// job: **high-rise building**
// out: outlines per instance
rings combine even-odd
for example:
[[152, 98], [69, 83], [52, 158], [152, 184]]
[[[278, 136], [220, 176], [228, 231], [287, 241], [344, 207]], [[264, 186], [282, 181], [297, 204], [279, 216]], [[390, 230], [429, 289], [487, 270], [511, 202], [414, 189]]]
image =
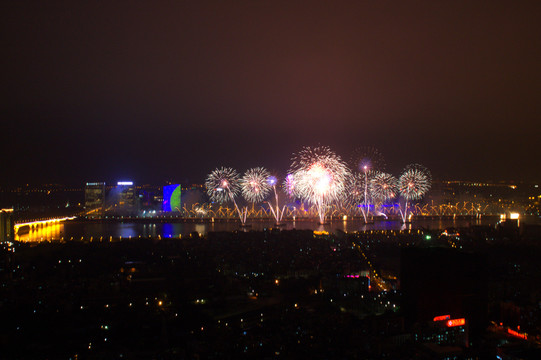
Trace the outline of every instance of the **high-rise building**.
[[105, 182], [90, 182], [86, 183], [85, 190], [85, 205], [86, 215], [89, 217], [99, 217], [103, 215], [105, 210]]
[[401, 272], [400, 283], [403, 296], [402, 308], [404, 312], [407, 328], [417, 330], [425, 342], [431, 337], [442, 340], [449, 345], [468, 346], [476, 343], [486, 327], [487, 319], [487, 289], [484, 267], [485, 262], [482, 256], [453, 249], [438, 247], [414, 247], [403, 249], [401, 259]]
[[13, 209], [0, 209], [0, 242], [9, 241], [13, 240], [14, 236]]
[[136, 202], [136, 192], [134, 184], [132, 181], [117, 181], [118, 201], [118, 211], [125, 213], [133, 213], [137, 211]]

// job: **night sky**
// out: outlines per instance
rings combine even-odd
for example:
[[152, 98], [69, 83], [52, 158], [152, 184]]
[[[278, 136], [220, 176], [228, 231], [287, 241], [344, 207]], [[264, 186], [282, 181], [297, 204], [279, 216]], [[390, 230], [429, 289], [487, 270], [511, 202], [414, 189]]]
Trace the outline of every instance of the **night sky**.
[[437, 180], [540, 180], [541, 98], [541, 1], [325, 1], [170, 1], [43, 1], [39, 2], [5, 1], [0, 6], [0, 55], [1, 184], [58, 182], [66, 184], [131, 179], [139, 183], [200, 182], [215, 166], [233, 166], [243, 173], [248, 167], [261, 166], [285, 173], [292, 155], [306, 145], [328, 145], [346, 159], [357, 146], [374, 146], [384, 155], [390, 171], [397, 175], [408, 163], [421, 163], [429, 168]]

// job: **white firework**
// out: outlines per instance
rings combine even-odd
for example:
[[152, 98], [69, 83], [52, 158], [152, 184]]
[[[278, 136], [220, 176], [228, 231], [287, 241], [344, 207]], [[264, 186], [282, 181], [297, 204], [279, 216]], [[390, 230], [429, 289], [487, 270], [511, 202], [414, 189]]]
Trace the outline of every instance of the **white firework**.
[[370, 182], [370, 190], [373, 196], [375, 201], [380, 202], [384, 202], [391, 199], [396, 197], [398, 193], [398, 184], [397, 179], [392, 175], [387, 173], [381, 172], [377, 172]]
[[412, 164], [407, 166], [398, 181], [398, 189], [400, 194], [405, 200], [404, 212], [401, 208], [400, 210], [402, 217], [402, 221], [405, 222], [409, 219], [407, 215], [408, 209], [408, 202], [411, 200], [419, 200], [430, 190], [431, 184], [431, 175], [429, 170], [423, 166], [418, 164]]
[[228, 200], [232, 201], [237, 212], [242, 225], [245, 225], [247, 216], [247, 209], [240, 210], [236, 202], [235, 198], [238, 194], [240, 190], [239, 176], [236, 170], [230, 168], [222, 167], [215, 170], [208, 175], [205, 185], [207, 189], [207, 193], [212, 201], [223, 203], [227, 202]]
[[271, 190], [271, 187], [268, 181], [270, 174], [265, 168], [261, 167], [258, 167], [247, 170], [241, 179], [240, 184], [242, 192], [243, 197], [248, 201], [254, 203], [258, 203], [263, 201], [269, 194]]
[[235, 169], [224, 167], [216, 169], [209, 174], [205, 182], [205, 185], [207, 189], [207, 193], [211, 200], [212, 201], [220, 203], [225, 203], [229, 201], [234, 201], [234, 199], [238, 194], [240, 190], [239, 175]]
[[417, 200], [422, 198], [429, 190], [431, 186], [431, 174], [424, 166], [417, 164], [411, 164], [406, 167], [399, 179], [399, 191], [401, 196], [407, 200]]
[[341, 158], [327, 147], [315, 147], [317, 148], [304, 147], [293, 159], [290, 172], [293, 176], [293, 181], [295, 185], [294, 194], [302, 200], [316, 206], [318, 212], [320, 223], [324, 223], [326, 210], [327, 206], [333, 202], [342, 200], [345, 196], [347, 185], [347, 180], [350, 176], [350, 172], [345, 163]]

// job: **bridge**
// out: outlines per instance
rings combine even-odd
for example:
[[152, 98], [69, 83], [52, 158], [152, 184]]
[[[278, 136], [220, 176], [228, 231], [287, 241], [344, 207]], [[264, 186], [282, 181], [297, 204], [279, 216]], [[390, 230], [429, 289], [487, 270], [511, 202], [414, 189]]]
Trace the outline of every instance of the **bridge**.
[[50, 225], [57, 224], [64, 221], [71, 220], [75, 219], [77, 217], [60, 217], [62, 218], [57, 218], [43, 219], [32, 221], [14, 224], [14, 229], [15, 235], [21, 230], [32, 230], [49, 226]]

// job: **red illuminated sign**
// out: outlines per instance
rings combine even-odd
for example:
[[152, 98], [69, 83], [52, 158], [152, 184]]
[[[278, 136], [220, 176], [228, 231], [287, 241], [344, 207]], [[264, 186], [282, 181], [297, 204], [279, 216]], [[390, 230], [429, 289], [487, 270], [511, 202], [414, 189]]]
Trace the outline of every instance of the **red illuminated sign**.
[[452, 327], [465, 325], [465, 319], [463, 318], [459, 318], [461, 319], [451, 319], [447, 321], [447, 327]]
[[526, 340], [527, 338], [527, 334], [525, 333], [520, 333], [516, 331], [511, 329], [507, 329], [507, 331], [510, 335]]
[[450, 315], [440, 315], [442, 316], [437, 316], [433, 318], [434, 323], [435, 322], [437, 321], [448, 320], [450, 319]]

